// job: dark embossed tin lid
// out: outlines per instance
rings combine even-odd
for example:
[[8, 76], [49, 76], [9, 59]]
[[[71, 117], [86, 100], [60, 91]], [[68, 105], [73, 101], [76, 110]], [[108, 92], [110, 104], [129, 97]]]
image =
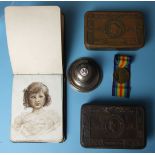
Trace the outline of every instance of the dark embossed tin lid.
[[146, 144], [145, 119], [145, 112], [144, 107], [143, 107], [139, 105], [115, 105], [105, 104], [92, 103], [88, 104], [84, 104], [81, 109], [81, 126], [80, 139], [81, 145], [84, 147], [97, 148], [107, 148], [128, 149], [140, 149], [144, 148]]
[[83, 57], [73, 62], [70, 67], [68, 71], [68, 78], [71, 84], [75, 89], [79, 91], [84, 92], [90, 91], [97, 87], [101, 80], [102, 74], [102, 73], [99, 66], [98, 65], [93, 59], [85, 57]]
[[140, 48], [144, 46], [144, 16], [142, 12], [136, 11], [89, 11], [85, 13], [84, 26], [84, 41], [86, 48], [91, 49], [108, 49], [106, 48], [115, 49], [135, 49]]

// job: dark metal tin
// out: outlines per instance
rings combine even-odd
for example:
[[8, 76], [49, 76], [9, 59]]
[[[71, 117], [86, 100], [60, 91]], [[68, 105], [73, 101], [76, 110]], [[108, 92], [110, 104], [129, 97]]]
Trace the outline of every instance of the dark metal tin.
[[106, 48], [121, 49], [131, 49], [140, 48], [144, 46], [144, 20], [143, 13], [138, 11], [127, 11], [129, 12], [117, 11], [113, 12], [107, 11], [90, 12], [92, 11], [85, 13], [84, 26], [84, 31], [85, 35], [84, 36], [84, 40], [86, 48], [91, 49], [102, 49]]
[[98, 148], [104, 148], [135, 149], [139, 149], [144, 148], [146, 144], [145, 125], [145, 114], [144, 110], [142, 106], [135, 106], [131, 105], [127, 106], [123, 105], [119, 106], [120, 105], [112, 105], [94, 104], [90, 103], [92, 104], [86, 104], [82, 106], [81, 113], [81, 144], [83, 147]]
[[100, 82], [102, 78], [102, 73], [99, 66], [93, 59], [85, 57], [83, 57], [73, 62], [70, 67], [68, 71], [68, 78], [72, 86], [77, 90], [83, 92], [87, 92], [92, 90], [96, 88]]

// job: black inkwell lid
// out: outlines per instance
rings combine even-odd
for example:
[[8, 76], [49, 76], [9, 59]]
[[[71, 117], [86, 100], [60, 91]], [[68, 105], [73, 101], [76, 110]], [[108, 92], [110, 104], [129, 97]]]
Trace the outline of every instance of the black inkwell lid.
[[92, 58], [84, 57], [79, 59], [78, 59], [72, 63], [70, 67], [69, 66], [68, 74], [68, 78], [71, 85], [77, 90], [83, 92], [87, 92], [92, 90], [96, 88], [100, 82], [102, 78], [102, 73], [99, 66]]

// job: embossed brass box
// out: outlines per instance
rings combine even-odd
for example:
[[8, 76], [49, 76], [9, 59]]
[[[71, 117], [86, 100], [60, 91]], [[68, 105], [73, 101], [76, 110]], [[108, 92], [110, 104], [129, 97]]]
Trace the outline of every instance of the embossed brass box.
[[131, 49], [140, 48], [144, 46], [144, 20], [143, 13], [141, 12], [136, 11], [124, 12], [90, 12], [92, 11], [85, 13], [85, 23], [84, 27], [85, 31], [84, 39], [86, 48], [91, 49], [102, 49], [106, 48], [121, 49]]
[[145, 137], [145, 120], [144, 116], [145, 116], [143, 107], [139, 106], [128, 106], [122, 105], [124, 106], [113, 105], [91, 104], [86, 104], [82, 106], [81, 113], [81, 145], [85, 147], [98, 148], [119, 148], [126, 149], [124, 148], [133, 149], [138, 149], [145, 147], [146, 140]]

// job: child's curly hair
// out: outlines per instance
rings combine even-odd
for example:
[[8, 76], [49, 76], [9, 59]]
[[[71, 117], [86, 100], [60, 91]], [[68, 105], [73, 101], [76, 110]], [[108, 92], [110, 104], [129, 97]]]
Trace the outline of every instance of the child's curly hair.
[[34, 82], [32, 83], [25, 89], [24, 90], [23, 105], [26, 107], [31, 107], [31, 105], [29, 103], [29, 95], [33, 93], [37, 93], [41, 91], [44, 93], [45, 97], [45, 104], [42, 106], [48, 106], [51, 102], [51, 98], [49, 94], [49, 91], [47, 86], [40, 82]]

